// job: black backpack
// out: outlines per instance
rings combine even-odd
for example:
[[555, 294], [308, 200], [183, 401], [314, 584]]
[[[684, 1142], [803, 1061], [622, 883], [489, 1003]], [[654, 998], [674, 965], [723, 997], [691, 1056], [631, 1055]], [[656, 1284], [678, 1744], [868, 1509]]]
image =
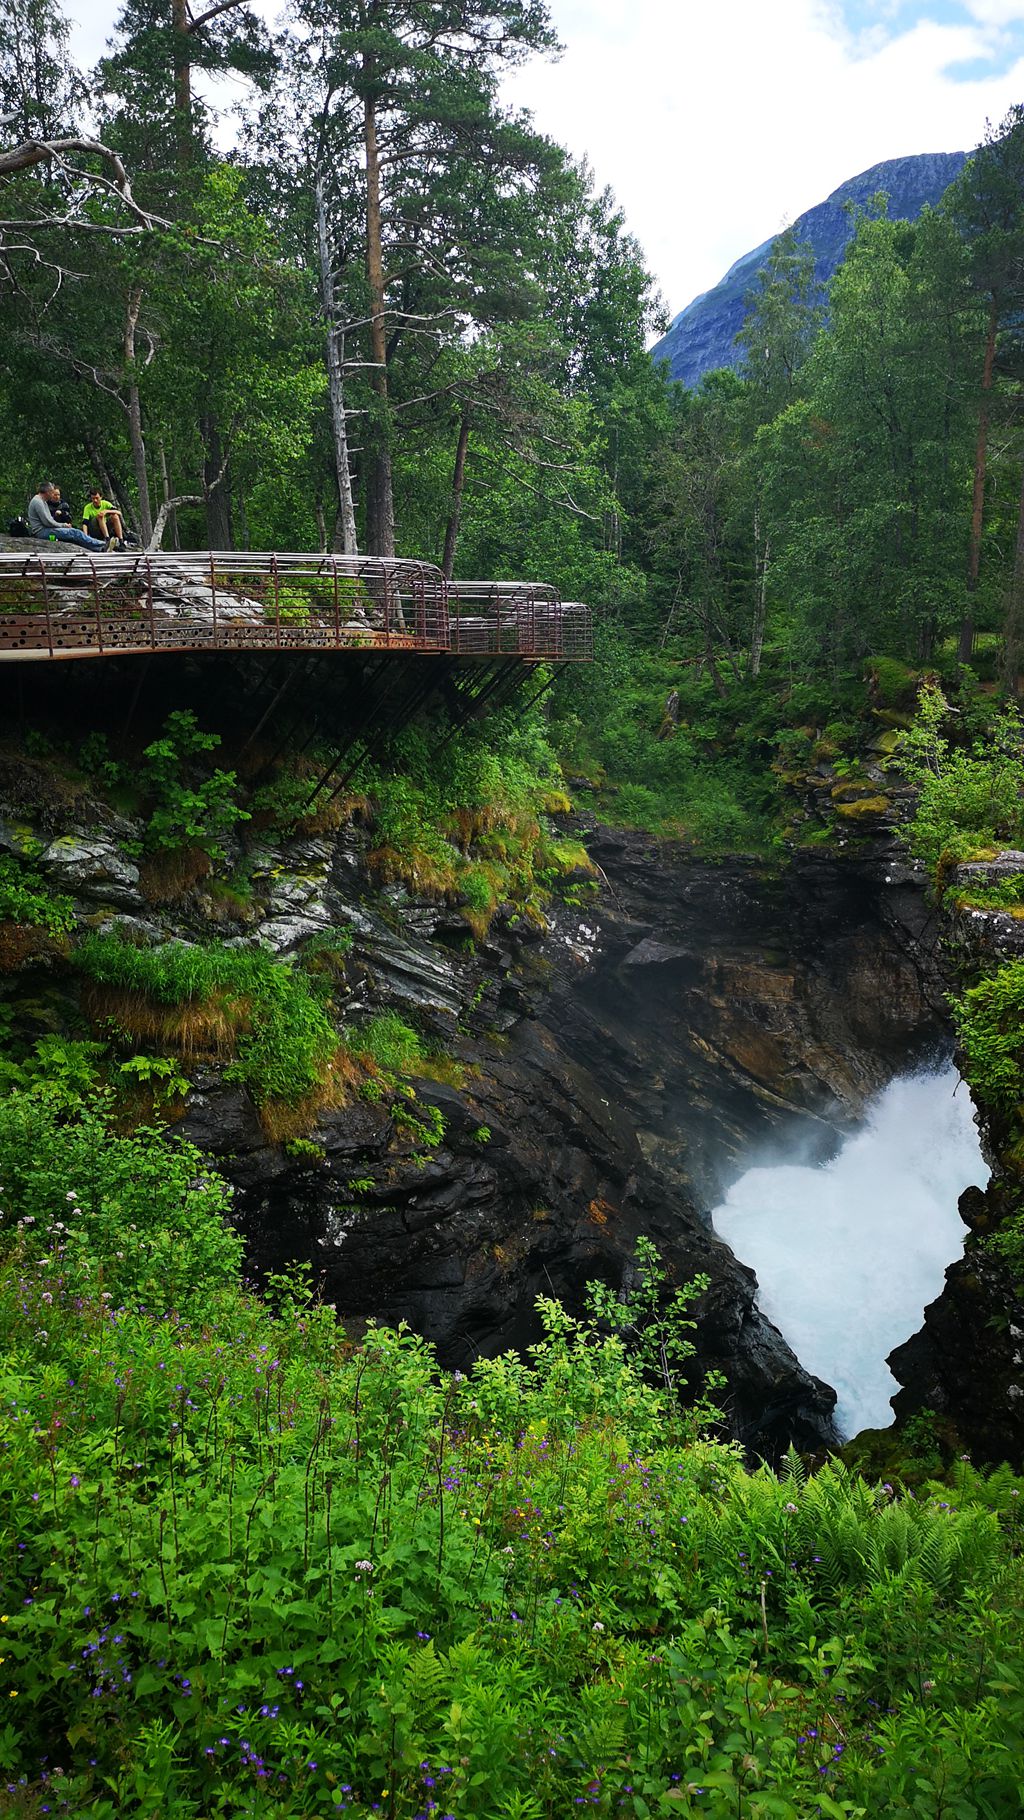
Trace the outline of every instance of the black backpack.
[[19, 516], [9, 521], [7, 528], [8, 534], [12, 537], [30, 537], [31, 529], [27, 520]]

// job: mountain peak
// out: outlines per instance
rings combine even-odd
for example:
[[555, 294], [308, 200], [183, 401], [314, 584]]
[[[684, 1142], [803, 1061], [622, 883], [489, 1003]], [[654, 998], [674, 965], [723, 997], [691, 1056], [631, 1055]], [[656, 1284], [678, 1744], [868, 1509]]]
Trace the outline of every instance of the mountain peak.
[[[879, 162], [840, 185], [830, 196], [801, 215], [794, 224], [796, 236], [814, 249], [816, 276], [824, 285], [840, 263], [854, 231], [848, 204], [864, 206], [881, 190], [889, 196], [889, 215], [894, 219], [915, 220], [925, 206], [936, 204], [967, 161], [966, 152], [921, 154]], [[674, 319], [666, 334], [651, 351], [654, 361], [668, 361], [671, 377], [693, 387], [708, 370], [738, 364], [742, 356], [734, 341], [745, 316], [745, 300], [776, 239], [775, 235], [734, 262], [717, 286], [693, 299]]]

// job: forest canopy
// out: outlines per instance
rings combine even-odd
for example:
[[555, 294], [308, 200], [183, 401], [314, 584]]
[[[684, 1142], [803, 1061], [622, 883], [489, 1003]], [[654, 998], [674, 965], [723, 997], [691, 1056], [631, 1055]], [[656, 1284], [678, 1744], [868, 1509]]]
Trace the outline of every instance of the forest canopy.
[[[817, 283], [810, 249], [786, 231], [748, 298], [737, 369], [710, 373], [694, 391], [671, 383], [646, 350], [664, 315], [652, 277], [612, 195], [503, 98], [502, 74], [521, 59], [559, 53], [541, 0], [372, 0], [314, 8], [302, 0], [273, 33], [241, 0], [190, 10], [183, 0], [126, 0], [98, 66], [76, 69], [63, 16], [33, 0], [6, 0], [0, 15], [0, 395], [4, 516], [20, 513], [43, 474], [56, 476], [76, 516], [92, 483], [118, 502], [143, 545], [354, 550], [432, 559], [453, 576], [536, 576], [596, 608], [604, 680], [563, 691], [562, 732], [577, 770], [612, 773], [667, 802], [684, 759], [688, 778], [737, 726], [752, 727], [765, 688], [790, 694], [774, 725], [829, 724], [868, 657], [924, 666], [982, 661], [1016, 693], [1024, 590], [1021, 319], [1024, 284], [1024, 108], [1016, 107], [987, 137], [939, 205], [912, 223], [889, 220], [884, 194], [859, 214], [849, 252], [826, 290]], [[668, 690], [682, 690], [682, 745], [656, 751]], [[738, 840], [750, 811], [717, 768], [725, 820]], [[220, 117], [209, 97], [235, 97]]]

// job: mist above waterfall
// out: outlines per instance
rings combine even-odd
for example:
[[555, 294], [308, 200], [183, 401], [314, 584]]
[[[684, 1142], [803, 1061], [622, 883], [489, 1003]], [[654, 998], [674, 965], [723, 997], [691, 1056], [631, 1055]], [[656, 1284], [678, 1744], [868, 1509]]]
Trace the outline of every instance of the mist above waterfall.
[[790, 1164], [750, 1169], [733, 1186], [712, 1216], [715, 1229], [758, 1275], [760, 1307], [780, 1329], [803, 1365], [837, 1389], [836, 1423], [848, 1437], [864, 1427], [887, 1427], [893, 1420], [889, 1400], [898, 1387], [885, 1362], [887, 1354], [919, 1328], [923, 1308], [941, 1291], [946, 1267], [960, 1255], [966, 1230], [956, 1209], [959, 1196], [969, 1184], [983, 1185], [988, 1177], [968, 1093], [953, 1066], [895, 1079], [869, 1106], [864, 1125], [829, 1162], [814, 1168]]

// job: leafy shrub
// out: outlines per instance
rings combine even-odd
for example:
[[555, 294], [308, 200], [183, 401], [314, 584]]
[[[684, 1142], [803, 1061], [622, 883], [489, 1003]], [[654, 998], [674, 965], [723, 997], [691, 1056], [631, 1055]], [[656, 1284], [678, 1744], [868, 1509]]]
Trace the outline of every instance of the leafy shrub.
[[126, 768], [113, 758], [106, 734], [100, 731], [93, 731], [83, 740], [78, 753], [78, 762], [82, 770], [101, 783], [107, 790], [116, 789], [126, 778]]
[[21, 1089], [30, 1091], [53, 1108], [65, 1111], [78, 1109], [97, 1095], [101, 1085], [99, 1062], [107, 1050], [108, 1044], [68, 1038], [51, 1033], [37, 1040], [28, 1056], [17, 1062], [0, 1055], [0, 1095]]
[[969, 751], [954, 748], [942, 732], [950, 707], [938, 686], [928, 682], [921, 687], [916, 725], [908, 732], [901, 734], [896, 748], [897, 762], [919, 785], [919, 796], [910, 829], [910, 848], [936, 872], [942, 860], [958, 860], [1002, 840], [1019, 840], [1024, 834], [1024, 742], [1020, 720], [1012, 710], [997, 717], [985, 741], [976, 741]]
[[91, 979], [114, 995], [97, 1000], [96, 1013], [127, 1036], [178, 1047], [184, 1052], [204, 1046], [234, 1056], [226, 1077], [244, 1081], [258, 1099], [296, 1100], [317, 1086], [338, 1047], [335, 1031], [304, 974], [260, 950], [233, 949], [216, 944], [167, 943], [153, 948], [137, 948], [116, 936], [88, 936], [76, 952], [76, 964]]
[[8, 855], [0, 855], [0, 919], [42, 928], [55, 939], [70, 932], [75, 926], [75, 909], [70, 898], [52, 891], [41, 874]]
[[968, 990], [962, 998], [951, 1000], [959, 1040], [965, 1060], [965, 1072], [972, 1089], [986, 1105], [1009, 1113], [1024, 1103], [1024, 961], [1012, 961]]
[[144, 750], [144, 780], [155, 800], [147, 825], [146, 844], [158, 849], [194, 846], [216, 859], [224, 858], [224, 840], [238, 822], [251, 819], [236, 801], [236, 773], [216, 769], [208, 776], [189, 784], [182, 778], [221, 743], [218, 735], [203, 733], [190, 709], [169, 714], [161, 737]]
[[65, 1298], [96, 1292], [113, 1306], [144, 1306], [155, 1314], [174, 1309], [195, 1319], [215, 1304], [218, 1293], [236, 1284], [242, 1253], [241, 1242], [225, 1223], [232, 1190], [207, 1166], [191, 1144], [161, 1142], [156, 1133], [143, 1131], [129, 1137], [114, 1136], [98, 1114], [84, 1108], [73, 1122], [65, 1122], [59, 1109], [33, 1094], [18, 1092], [0, 1102], [0, 1180], [3, 1184], [0, 1236], [9, 1269], [47, 1270]]
[[636, 1242], [631, 1283], [627, 1291], [619, 1293], [598, 1282], [589, 1284], [587, 1294], [587, 1314], [627, 1340], [633, 1354], [645, 1370], [671, 1394], [682, 1388], [687, 1381], [680, 1374], [680, 1366], [694, 1356], [696, 1348], [691, 1337], [697, 1323], [688, 1313], [691, 1303], [709, 1288], [708, 1276], [697, 1276], [684, 1286], [668, 1291], [667, 1273], [656, 1247], [648, 1238], [640, 1237]]

